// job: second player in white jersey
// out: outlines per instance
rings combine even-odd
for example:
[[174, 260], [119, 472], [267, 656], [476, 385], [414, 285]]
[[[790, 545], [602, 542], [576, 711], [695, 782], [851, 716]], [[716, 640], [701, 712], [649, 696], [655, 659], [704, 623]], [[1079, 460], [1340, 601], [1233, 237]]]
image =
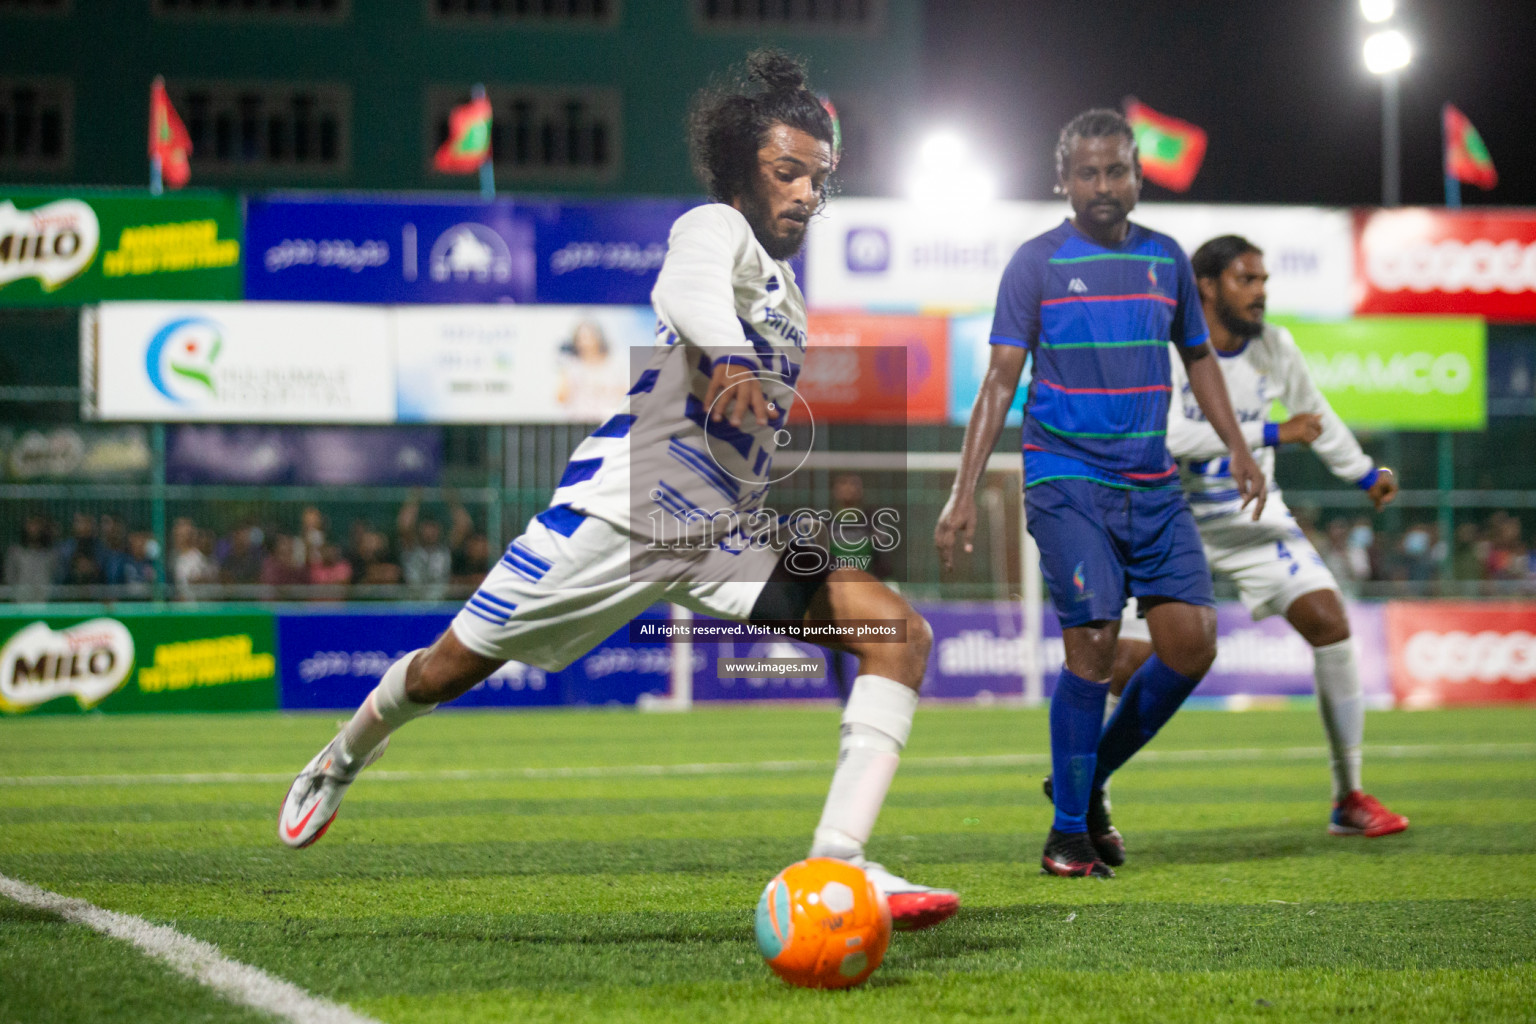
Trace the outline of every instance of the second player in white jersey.
[[[1409, 822], [1360, 789], [1364, 705], [1345, 608], [1335, 579], [1290, 513], [1274, 475], [1275, 448], [1284, 443], [1308, 443], [1336, 476], [1365, 490], [1379, 511], [1398, 490], [1392, 471], [1374, 464], [1313, 382], [1300, 350], [1287, 330], [1264, 322], [1266, 273], [1261, 251], [1239, 236], [1221, 236], [1202, 245], [1192, 259], [1204, 310], [1234, 411], [1268, 481], [1268, 503], [1257, 518], [1242, 510], [1229, 473], [1225, 449], [1193, 400], [1178, 360], [1174, 360], [1167, 442], [1198, 525], [1211, 572], [1232, 581], [1254, 620], [1282, 614], [1314, 650], [1316, 691], [1331, 750], [1334, 804], [1328, 827], [1332, 834], [1378, 836], [1404, 830]], [[1130, 614], [1122, 621], [1113, 692], [1118, 694], [1137, 666], [1153, 652], [1145, 622]], [[1285, 422], [1272, 421], [1269, 413], [1278, 400], [1290, 414]]]

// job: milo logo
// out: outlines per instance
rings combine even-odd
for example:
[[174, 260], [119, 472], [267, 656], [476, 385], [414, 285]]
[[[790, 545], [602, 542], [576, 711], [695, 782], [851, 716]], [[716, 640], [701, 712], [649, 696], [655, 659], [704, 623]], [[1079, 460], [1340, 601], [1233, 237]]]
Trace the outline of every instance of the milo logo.
[[13, 635], [0, 650], [0, 709], [9, 712], [24, 711], [60, 697], [73, 696], [83, 709], [90, 709], [122, 686], [134, 661], [135, 649], [131, 634], [123, 624], [110, 618], [97, 618], [56, 631], [43, 622], [34, 622]]
[[20, 212], [10, 200], [0, 202], [0, 287], [23, 278], [36, 277], [45, 290], [51, 291], [67, 283], [87, 268], [97, 252], [100, 230], [96, 214], [86, 202], [73, 199], [65, 199]]

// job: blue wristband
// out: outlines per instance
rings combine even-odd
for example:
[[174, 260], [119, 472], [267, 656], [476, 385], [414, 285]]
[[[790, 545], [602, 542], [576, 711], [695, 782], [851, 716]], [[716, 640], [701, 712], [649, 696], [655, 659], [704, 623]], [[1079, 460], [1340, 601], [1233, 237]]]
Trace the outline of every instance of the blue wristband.
[[1271, 447], [1275, 447], [1280, 444], [1279, 433], [1279, 424], [1275, 422], [1266, 422], [1263, 427], [1263, 445]]
[[1378, 480], [1380, 472], [1378, 468], [1373, 467], [1369, 472], [1356, 481], [1356, 486], [1363, 490], [1369, 490]]

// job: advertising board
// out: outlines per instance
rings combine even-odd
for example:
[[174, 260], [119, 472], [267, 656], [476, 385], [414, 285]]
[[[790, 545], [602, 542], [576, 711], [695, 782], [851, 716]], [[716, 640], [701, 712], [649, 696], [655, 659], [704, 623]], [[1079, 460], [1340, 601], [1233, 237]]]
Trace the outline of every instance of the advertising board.
[[1425, 313], [1478, 315], [1496, 322], [1536, 322], [1536, 212], [1525, 210], [1452, 210], [1416, 208], [1366, 211], [1356, 217], [1358, 261], [1358, 291], [1354, 308], [1360, 313]]
[[535, 301], [534, 225], [531, 215], [509, 200], [484, 203], [402, 201], [357, 197], [277, 197], [251, 200], [247, 208], [246, 298], [257, 300], [363, 303], [486, 303]]
[[[895, 315], [813, 313], [808, 316], [808, 340], [805, 367], [795, 386], [803, 401], [820, 421], [837, 422], [866, 422], [896, 424], [928, 424], [944, 422], [947, 399], [948, 359], [948, 324], [943, 318]], [[904, 352], [904, 368], [890, 361]]]
[[123, 712], [270, 710], [277, 706], [277, 670], [271, 613], [226, 614], [177, 611], [160, 614], [99, 614], [91, 616], [0, 617], [0, 714], [100, 711]]
[[395, 373], [387, 312], [366, 307], [272, 303], [134, 303], [104, 303], [82, 316], [82, 375], [88, 416], [108, 420], [388, 423], [395, 419]]
[[78, 305], [106, 300], [151, 298], [233, 300], [242, 297], [240, 204], [236, 196], [192, 193], [157, 197], [135, 193], [0, 189], [0, 305]]
[[1528, 602], [1392, 602], [1386, 606], [1386, 631], [1389, 646], [1392, 684], [1401, 707], [1430, 708], [1444, 705], [1536, 701], [1536, 604]]

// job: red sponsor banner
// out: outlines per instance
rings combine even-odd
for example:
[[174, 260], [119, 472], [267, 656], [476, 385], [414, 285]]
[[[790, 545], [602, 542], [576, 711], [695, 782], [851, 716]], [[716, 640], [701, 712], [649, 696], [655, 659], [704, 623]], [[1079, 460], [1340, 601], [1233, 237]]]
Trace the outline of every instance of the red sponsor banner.
[[1423, 708], [1446, 705], [1536, 700], [1536, 602], [1475, 603], [1471, 602], [1394, 602], [1387, 605], [1386, 618], [1392, 686], [1400, 707]]
[[800, 396], [790, 417], [797, 420], [807, 408], [819, 421], [836, 422], [932, 424], [944, 422], [948, 390], [947, 365], [948, 320], [942, 317], [813, 313], [809, 315], [809, 338], [804, 369], [795, 387]]
[[1409, 209], [1365, 211], [1356, 214], [1357, 282], [1356, 313], [1427, 313], [1480, 315], [1495, 321], [1536, 322], [1536, 211], [1511, 210], [1477, 211], [1416, 208]]

